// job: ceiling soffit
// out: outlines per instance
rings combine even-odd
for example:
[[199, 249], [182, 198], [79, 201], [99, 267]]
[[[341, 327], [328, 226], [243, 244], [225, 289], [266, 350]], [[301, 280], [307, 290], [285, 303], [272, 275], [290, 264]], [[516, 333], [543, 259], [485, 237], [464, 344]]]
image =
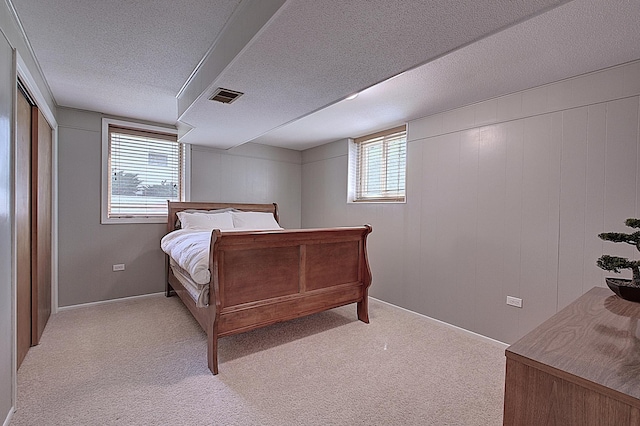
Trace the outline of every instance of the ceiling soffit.
[[[372, 86], [390, 77], [412, 68], [557, 6], [561, 1], [514, 2], [510, 0], [490, 1], [443, 2], [436, 0], [416, 2], [381, 0], [352, 0], [347, 2], [331, 0], [289, 0], [278, 10], [241, 51], [220, 73], [213, 72], [201, 80], [189, 97], [193, 102], [181, 105], [180, 122], [192, 128], [181, 137], [184, 142], [223, 148], [230, 148], [253, 140], [280, 126], [339, 101], [350, 94]], [[217, 86], [244, 92], [243, 97], [230, 105], [223, 105], [209, 101], [208, 96]]]

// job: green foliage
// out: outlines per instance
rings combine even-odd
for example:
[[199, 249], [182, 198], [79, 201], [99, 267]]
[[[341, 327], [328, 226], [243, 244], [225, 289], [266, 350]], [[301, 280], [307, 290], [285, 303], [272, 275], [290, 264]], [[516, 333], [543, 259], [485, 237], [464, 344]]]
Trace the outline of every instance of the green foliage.
[[[616, 256], [604, 255], [597, 260], [597, 266], [602, 269], [618, 273], [622, 270], [631, 269], [633, 273], [632, 285], [640, 287], [640, 261], [635, 261]], [[633, 233], [620, 233], [614, 232], [598, 234], [598, 237], [604, 241], [627, 243], [635, 246], [640, 252], [640, 230]], [[626, 226], [637, 229], [640, 228], [640, 219], [629, 218], [625, 222]]]
[[636, 229], [640, 228], [640, 219], [630, 218], [625, 221], [625, 225], [632, 228], [636, 228]]
[[119, 171], [112, 174], [111, 187], [111, 191], [112, 195], [136, 195], [138, 189], [141, 184], [141, 180], [138, 178], [138, 174], [132, 173], [128, 173], [123, 171]]
[[152, 185], [148, 185], [144, 187], [143, 191], [145, 196], [158, 197], [164, 197], [174, 199], [178, 197], [178, 185], [173, 182], [162, 181], [161, 184]]
[[606, 270], [611, 271], [617, 273], [624, 269], [630, 269], [635, 266], [639, 266], [637, 261], [629, 261], [628, 259], [616, 256], [604, 255], [598, 259], [597, 264], [600, 268]]
[[640, 230], [631, 234], [621, 233], [613, 233], [615, 232], [607, 233], [602, 233], [598, 235], [601, 239], [605, 241], [618, 242], [622, 242], [633, 245], [640, 250]]

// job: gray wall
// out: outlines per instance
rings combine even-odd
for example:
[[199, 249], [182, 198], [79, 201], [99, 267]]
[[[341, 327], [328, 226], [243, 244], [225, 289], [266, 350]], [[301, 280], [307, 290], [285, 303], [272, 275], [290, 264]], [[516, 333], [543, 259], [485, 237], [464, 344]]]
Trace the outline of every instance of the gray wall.
[[[164, 258], [159, 248], [159, 241], [165, 229], [164, 224], [117, 224], [101, 225], [101, 114], [64, 108], [59, 108], [58, 113], [59, 129], [58, 133], [59, 237], [58, 253], [59, 265], [59, 285], [58, 290], [59, 306], [65, 306], [163, 291]], [[112, 264], [126, 263], [126, 271], [112, 272]]]
[[299, 228], [301, 223], [301, 168], [302, 154], [298, 151], [249, 143], [229, 150], [221, 150], [192, 145], [191, 201], [217, 201], [221, 202], [278, 203], [281, 225], [286, 228]]
[[0, 422], [4, 423], [12, 408], [14, 376], [13, 354], [14, 350], [13, 317], [14, 303], [12, 287], [12, 275], [14, 260], [12, 244], [12, 233], [13, 221], [12, 208], [11, 153], [11, 128], [13, 104], [13, 88], [15, 83], [12, 64], [13, 56], [10, 46], [4, 37], [0, 33], [0, 90], [0, 191], [1, 195], [0, 200]]
[[[164, 291], [164, 256], [158, 245], [166, 229], [166, 224], [100, 224], [101, 182], [101, 114], [60, 107], [58, 116], [59, 132], [59, 307]], [[286, 227], [300, 227], [300, 200], [301, 156], [299, 152], [253, 145], [229, 151], [221, 151], [193, 146], [191, 187], [192, 200], [247, 202], [278, 202], [281, 210], [282, 222]], [[112, 264], [125, 263], [125, 271], [112, 272]]]
[[[346, 204], [348, 158], [346, 140], [303, 152], [302, 221], [304, 227], [371, 223], [374, 230], [370, 237], [370, 259], [373, 275], [372, 296], [505, 342], [511, 343], [593, 286], [604, 286], [604, 273], [594, 265], [601, 253], [637, 257], [639, 253], [629, 246], [602, 242], [595, 236], [602, 231], [628, 231], [622, 222], [629, 217], [638, 217], [639, 174], [640, 63], [637, 62], [465, 107], [408, 123], [407, 204]], [[506, 306], [506, 295], [523, 298], [523, 309]]]

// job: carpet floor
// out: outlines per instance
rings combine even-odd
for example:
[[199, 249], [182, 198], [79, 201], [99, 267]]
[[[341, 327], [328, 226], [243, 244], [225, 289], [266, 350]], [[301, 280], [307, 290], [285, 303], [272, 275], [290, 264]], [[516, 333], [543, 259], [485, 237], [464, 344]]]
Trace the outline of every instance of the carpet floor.
[[51, 316], [39, 346], [31, 348], [18, 373], [17, 408], [10, 425], [427, 425], [502, 425], [505, 346], [373, 299], [370, 303], [370, 325], [357, 321], [355, 304], [223, 339], [219, 341], [219, 375], [213, 376], [206, 366], [206, 336], [177, 297], [152, 296], [66, 310]]

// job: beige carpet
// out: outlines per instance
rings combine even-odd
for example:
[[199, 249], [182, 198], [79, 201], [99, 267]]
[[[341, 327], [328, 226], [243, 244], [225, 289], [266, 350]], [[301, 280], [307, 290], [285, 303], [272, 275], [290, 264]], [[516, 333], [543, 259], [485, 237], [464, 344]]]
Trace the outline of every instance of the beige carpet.
[[355, 304], [220, 340], [220, 375], [212, 376], [206, 366], [206, 336], [177, 297], [155, 296], [63, 311], [51, 317], [40, 345], [31, 349], [18, 373], [18, 401], [11, 425], [438, 425], [502, 425], [504, 373], [504, 346], [374, 300], [370, 304], [370, 325], [357, 321]]

